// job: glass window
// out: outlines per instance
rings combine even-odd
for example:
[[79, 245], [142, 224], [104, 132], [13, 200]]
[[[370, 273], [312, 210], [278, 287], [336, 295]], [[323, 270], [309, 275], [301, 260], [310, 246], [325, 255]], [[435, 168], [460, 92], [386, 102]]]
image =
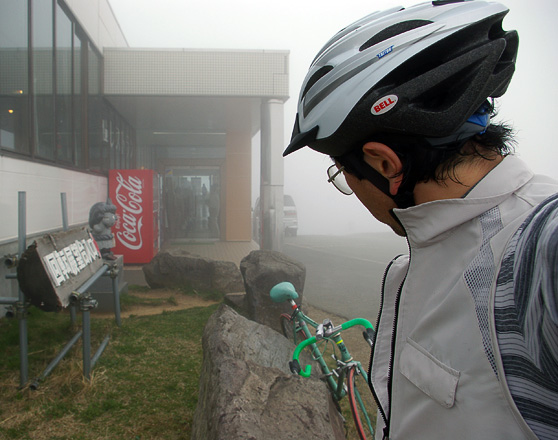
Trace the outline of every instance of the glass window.
[[25, 153], [29, 153], [28, 124], [28, 18], [27, 1], [0, 0], [0, 133], [0, 147]]
[[111, 111], [111, 121], [110, 125], [111, 129], [110, 136], [110, 165], [111, 169], [121, 169], [120, 153], [121, 151], [121, 137], [120, 120], [119, 116], [115, 111]]
[[89, 46], [87, 59], [88, 65], [88, 137], [89, 159], [89, 169], [97, 171], [107, 171], [109, 166], [108, 159], [108, 150], [110, 133], [109, 120], [105, 112], [101, 96], [100, 72], [101, 64], [99, 55]]
[[125, 149], [125, 168], [131, 169], [135, 167], [135, 152], [136, 154], [134, 136], [135, 132], [132, 126], [126, 123], [124, 139]]
[[129, 152], [130, 148], [129, 143], [129, 127], [127, 123], [123, 123], [121, 135], [122, 155], [122, 167], [126, 169], [130, 168]]
[[82, 94], [82, 43], [81, 38], [76, 34], [74, 34], [73, 45], [73, 63], [74, 67], [73, 72], [74, 77], [73, 96], [73, 114], [74, 154], [76, 166], [84, 167], [83, 161], [82, 118], [82, 105], [83, 107]]
[[32, 0], [32, 30], [33, 70], [33, 89], [35, 108], [33, 112], [35, 131], [35, 146], [36, 154], [40, 157], [55, 160], [55, 146], [54, 131], [55, 131], [53, 83], [53, 5], [52, 0]]
[[72, 59], [72, 42], [73, 36], [72, 27], [72, 23], [58, 3], [56, 6], [56, 141], [57, 159], [63, 162], [69, 163], [73, 163], [72, 109], [72, 70], [73, 66]]

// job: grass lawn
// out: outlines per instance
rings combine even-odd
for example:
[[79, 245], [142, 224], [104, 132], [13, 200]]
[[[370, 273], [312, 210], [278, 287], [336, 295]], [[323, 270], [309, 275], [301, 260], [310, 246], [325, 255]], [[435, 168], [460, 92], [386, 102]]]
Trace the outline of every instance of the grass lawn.
[[[25, 388], [19, 391], [19, 337], [17, 319], [0, 319], [0, 439], [185, 439], [189, 439], [193, 417], [198, 398], [198, 386], [202, 357], [201, 337], [205, 323], [218, 306], [213, 305], [144, 316], [132, 315], [123, 319], [121, 328], [115, 326], [114, 317], [99, 318], [92, 314], [92, 356], [107, 333], [111, 336], [110, 342], [94, 368], [90, 382], [83, 380], [81, 339], [35, 391]], [[45, 313], [32, 306], [29, 310], [29, 376], [31, 381], [38, 376], [77, 330], [72, 328], [68, 313]]]

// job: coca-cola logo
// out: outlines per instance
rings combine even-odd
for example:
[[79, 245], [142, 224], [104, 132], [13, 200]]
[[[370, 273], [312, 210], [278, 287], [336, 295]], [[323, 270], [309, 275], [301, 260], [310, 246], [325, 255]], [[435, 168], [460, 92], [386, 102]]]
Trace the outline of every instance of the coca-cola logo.
[[143, 189], [143, 181], [137, 177], [130, 176], [126, 179], [118, 172], [116, 178], [117, 186], [115, 192], [115, 202], [122, 210], [120, 226], [121, 231], [117, 232], [116, 236], [120, 243], [129, 249], [134, 250], [142, 249], [143, 241], [141, 231], [143, 223], [143, 201], [142, 197]]

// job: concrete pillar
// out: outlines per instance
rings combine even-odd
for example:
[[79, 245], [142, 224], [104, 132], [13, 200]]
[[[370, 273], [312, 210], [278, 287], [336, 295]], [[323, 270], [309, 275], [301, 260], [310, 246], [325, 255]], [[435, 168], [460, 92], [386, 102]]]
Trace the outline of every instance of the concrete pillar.
[[251, 241], [251, 138], [249, 132], [227, 132], [226, 139], [226, 173], [224, 185], [225, 209], [225, 241]]
[[283, 224], [283, 201], [284, 167], [282, 152], [285, 146], [283, 133], [284, 129], [284, 113], [283, 104], [280, 100], [271, 99], [262, 102], [261, 111], [261, 159], [260, 218], [262, 222], [260, 248], [269, 250], [282, 251], [284, 235]]

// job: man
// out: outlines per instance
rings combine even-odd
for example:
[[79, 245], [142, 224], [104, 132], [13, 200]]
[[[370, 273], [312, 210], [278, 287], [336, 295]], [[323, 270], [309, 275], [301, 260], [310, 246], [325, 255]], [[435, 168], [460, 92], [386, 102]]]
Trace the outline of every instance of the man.
[[490, 122], [494, 112], [493, 99], [504, 94], [513, 74], [518, 44], [517, 32], [505, 32], [501, 26], [508, 9], [496, 2], [445, 0], [371, 14], [339, 32], [319, 51], [302, 86], [293, 136], [284, 156], [306, 146], [332, 157], [335, 163], [328, 171], [329, 181], [346, 194], [354, 193], [375, 217], [409, 240], [410, 255], [394, 259], [386, 271], [370, 369], [370, 385], [379, 407], [376, 438], [403, 439], [558, 439], [558, 182], [534, 174], [518, 159], [511, 155], [511, 129]]

